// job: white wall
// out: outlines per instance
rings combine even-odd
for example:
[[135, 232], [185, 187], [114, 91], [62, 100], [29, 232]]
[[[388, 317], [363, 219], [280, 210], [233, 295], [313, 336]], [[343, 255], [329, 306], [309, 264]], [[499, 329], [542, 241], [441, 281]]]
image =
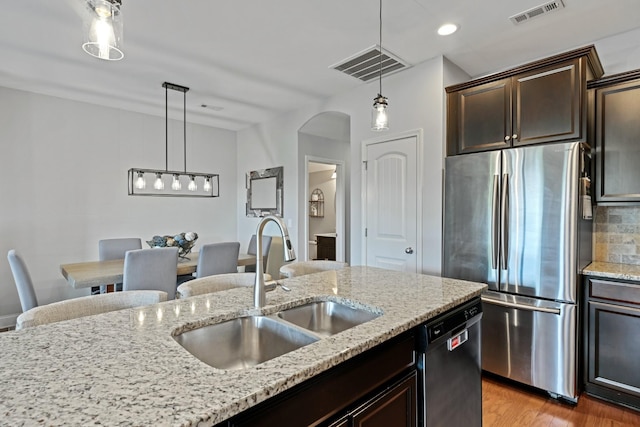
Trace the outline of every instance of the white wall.
[[[60, 274], [59, 265], [64, 263], [97, 260], [97, 241], [102, 238], [139, 237], [146, 241], [156, 234], [172, 234], [191, 230], [199, 234], [196, 250], [201, 243], [236, 239], [238, 175], [236, 169], [236, 132], [190, 124], [187, 128], [187, 170], [220, 173], [220, 198], [211, 199], [144, 197], [127, 196], [127, 170], [132, 167], [165, 169], [165, 118], [135, 113], [0, 87], [0, 204], [0, 252], [5, 260], [7, 251], [14, 248], [24, 257], [34, 282], [39, 303], [45, 303], [86, 294], [87, 290], [73, 291]], [[21, 311], [18, 297], [8, 263], [0, 260], [0, 328], [4, 320]], [[169, 168], [183, 169], [182, 122], [170, 121], [169, 152]]]
[[[310, 118], [323, 111], [339, 111], [351, 116], [351, 218], [351, 264], [360, 264], [362, 250], [361, 245], [361, 145], [364, 140], [380, 136], [380, 134], [370, 130], [370, 111], [373, 97], [378, 93], [377, 82], [360, 85], [354, 90], [331, 98], [323, 102], [282, 115], [268, 123], [238, 132], [238, 173], [242, 174], [249, 170], [282, 165], [285, 172], [285, 217], [292, 222], [291, 232], [293, 241], [298, 242], [298, 234], [304, 231], [297, 225], [305, 223], [298, 218], [298, 188], [304, 181], [304, 171], [296, 164], [297, 143], [297, 132]], [[383, 94], [390, 99], [390, 135], [420, 128], [424, 130], [423, 233], [423, 272], [439, 274], [441, 266], [441, 241], [442, 167], [444, 136], [444, 84], [446, 75], [449, 71], [443, 57], [438, 57], [383, 79]], [[239, 219], [238, 234], [246, 240], [255, 230], [254, 220]], [[244, 203], [239, 201], [238, 211], [244, 213]], [[239, 189], [239, 198], [245, 194]]]

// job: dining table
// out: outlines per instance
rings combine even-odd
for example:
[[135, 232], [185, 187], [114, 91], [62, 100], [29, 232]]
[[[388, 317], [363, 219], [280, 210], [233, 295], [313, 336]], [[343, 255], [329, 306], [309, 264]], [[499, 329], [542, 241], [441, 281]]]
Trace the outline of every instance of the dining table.
[[[61, 272], [70, 286], [77, 289], [81, 288], [94, 287], [123, 282], [124, 263], [124, 259], [116, 259], [118, 260], [100, 261], [94, 261], [64, 264], [60, 265]], [[177, 272], [177, 276], [189, 275], [197, 271], [198, 253], [194, 252], [189, 254], [187, 258], [178, 258]], [[238, 266], [244, 266], [256, 264], [256, 256], [243, 253], [238, 254]]]

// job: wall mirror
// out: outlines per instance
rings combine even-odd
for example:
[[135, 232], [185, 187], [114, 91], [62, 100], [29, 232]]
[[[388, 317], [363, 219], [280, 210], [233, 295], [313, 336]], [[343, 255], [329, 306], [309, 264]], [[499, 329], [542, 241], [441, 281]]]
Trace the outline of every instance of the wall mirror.
[[283, 216], [283, 167], [272, 168], [259, 170], [248, 172], [246, 176], [247, 199], [246, 206], [246, 215], [249, 217], [263, 217], [268, 215]]

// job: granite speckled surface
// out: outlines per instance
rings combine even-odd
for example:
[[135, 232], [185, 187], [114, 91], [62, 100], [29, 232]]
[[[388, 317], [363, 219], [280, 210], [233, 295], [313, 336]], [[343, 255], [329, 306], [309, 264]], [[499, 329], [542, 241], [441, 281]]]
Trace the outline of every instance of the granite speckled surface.
[[[292, 292], [285, 292], [280, 288], [267, 294], [267, 305], [261, 309], [252, 308], [252, 288], [242, 288], [149, 306], [67, 321], [0, 335], [0, 425], [130, 425], [197, 426], [213, 425], [314, 376], [480, 294], [487, 287], [482, 284], [422, 275], [407, 274], [366, 267], [349, 267], [285, 280]], [[378, 318], [253, 367], [242, 370], [219, 370], [200, 362], [179, 345], [172, 337], [182, 331], [247, 314], [272, 314], [286, 308], [317, 300], [330, 300], [364, 306], [385, 313]]]
[[605, 262], [593, 262], [583, 269], [583, 274], [586, 275], [601, 277], [613, 279], [627, 280], [640, 281], [640, 265], [611, 263]]

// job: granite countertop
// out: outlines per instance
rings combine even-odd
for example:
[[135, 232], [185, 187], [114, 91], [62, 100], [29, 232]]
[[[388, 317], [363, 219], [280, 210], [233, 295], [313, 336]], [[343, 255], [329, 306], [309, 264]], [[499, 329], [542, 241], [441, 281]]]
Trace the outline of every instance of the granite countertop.
[[593, 262], [583, 269], [583, 274], [586, 275], [601, 277], [615, 279], [640, 281], [640, 265], [624, 264], [601, 262]]
[[[214, 425], [272, 396], [308, 379], [480, 294], [487, 287], [482, 284], [430, 276], [401, 273], [366, 267], [350, 267], [284, 280], [291, 292], [278, 289], [267, 294], [267, 305], [261, 309], [252, 308], [252, 288], [242, 288], [139, 308], [114, 312], [0, 334], [0, 425], [150, 425], [173, 426]], [[272, 314], [283, 309], [316, 300], [330, 300], [366, 306], [385, 313], [378, 318], [253, 367], [241, 370], [218, 370], [194, 358], [171, 337], [182, 331], [247, 314]]]

